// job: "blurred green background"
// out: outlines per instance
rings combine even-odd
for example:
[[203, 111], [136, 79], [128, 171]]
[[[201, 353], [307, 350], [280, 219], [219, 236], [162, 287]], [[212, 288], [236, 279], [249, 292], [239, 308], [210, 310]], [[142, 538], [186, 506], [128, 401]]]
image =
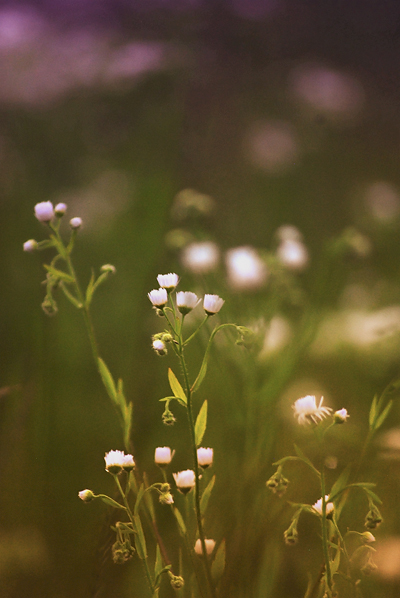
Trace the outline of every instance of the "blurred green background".
[[[81, 216], [84, 223], [75, 249], [75, 261], [83, 286], [103, 263], [112, 263], [118, 271], [96, 295], [92, 310], [101, 353], [115, 377], [123, 377], [128, 398], [134, 402], [133, 445], [139, 469], [158, 479], [153, 460], [155, 446], [169, 445], [177, 450], [173, 471], [190, 467], [184, 416], [177, 407], [177, 424], [170, 429], [162, 425], [159, 398], [167, 394], [166, 367], [174, 367], [173, 355], [160, 360], [151, 349], [151, 335], [163, 329], [145, 294], [157, 285], [156, 274], [177, 271], [182, 277], [180, 289], [219, 293], [227, 300], [220, 318], [258, 329], [260, 345], [252, 349], [235, 346], [231, 335], [216, 345], [202, 396], [209, 398], [210, 412], [205, 445], [214, 447], [217, 482], [206, 521], [207, 535], [227, 541], [228, 562], [221, 597], [292, 598], [304, 595], [309, 570], [316, 576], [321, 559], [317, 529], [305, 523], [298, 546], [286, 547], [281, 537], [292, 515], [286, 500], [268, 494], [264, 484], [273, 472], [272, 462], [293, 451], [293, 441], [307, 444], [308, 435], [296, 427], [289, 405], [305, 394], [324, 394], [328, 406], [348, 408], [351, 418], [331, 443], [340, 467], [356, 458], [366, 431], [370, 402], [399, 371], [400, 88], [398, 78], [400, 56], [399, 7], [397, 2], [319, 2], [312, 0], [107, 1], [95, 6], [89, 2], [2, 3], [0, 10], [0, 173], [2, 237], [0, 427], [0, 587], [3, 598], [129, 597], [146, 595], [142, 573], [135, 560], [121, 568], [111, 563], [109, 526], [113, 516], [102, 504], [83, 505], [76, 493], [84, 488], [113, 493], [112, 482], [104, 471], [104, 452], [123, 448], [117, 417], [98, 378], [80, 314], [60, 296], [58, 315], [48, 319], [40, 308], [44, 294], [42, 261], [50, 262], [49, 252], [31, 255], [21, 251], [24, 240], [46, 238], [47, 230], [33, 216], [34, 205], [39, 201], [67, 202], [68, 217]], [[386, 522], [376, 534], [384, 549], [381, 569], [364, 583], [366, 597], [398, 597], [400, 589], [399, 444], [399, 409], [396, 403], [364, 470], [363, 478], [377, 483]], [[268, 282], [253, 289], [237, 288], [228, 277], [225, 262], [226, 250], [247, 245], [259, 251], [271, 272]], [[276, 265], [277, 231], [284, 224], [299, 228], [310, 259], [299, 273]], [[183, 259], [184, 246], [194, 241], [213, 241], [220, 257], [216, 268], [198, 274]], [[287, 499], [315, 503], [319, 490], [294, 470]], [[271, 319], [278, 314], [293, 333], [281, 345], [265, 344]], [[326, 247], [346, 231], [347, 251], [339, 257], [328, 257]], [[362, 530], [365, 505], [355, 504], [350, 524]], [[188, 359], [192, 367], [200, 357], [206, 340], [202, 336]], [[167, 535], [173, 543], [173, 524], [165, 515]]]

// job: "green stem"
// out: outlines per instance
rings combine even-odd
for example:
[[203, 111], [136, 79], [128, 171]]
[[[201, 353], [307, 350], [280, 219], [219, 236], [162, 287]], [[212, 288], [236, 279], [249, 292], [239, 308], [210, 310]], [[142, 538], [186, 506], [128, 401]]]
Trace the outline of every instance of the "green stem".
[[332, 590], [332, 580], [328, 548], [328, 534], [326, 513], [325, 484], [325, 480], [324, 469], [322, 466], [321, 475], [321, 481], [322, 503], [322, 516], [321, 520], [323, 552], [324, 556], [326, 570], [326, 574], [327, 584], [331, 593]]

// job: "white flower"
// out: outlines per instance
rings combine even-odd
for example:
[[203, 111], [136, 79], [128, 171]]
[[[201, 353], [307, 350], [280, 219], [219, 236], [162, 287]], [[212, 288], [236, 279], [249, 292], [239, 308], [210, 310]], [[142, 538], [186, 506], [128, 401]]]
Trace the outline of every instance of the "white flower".
[[176, 298], [177, 306], [180, 312], [185, 315], [191, 311], [197, 304], [199, 300], [196, 294], [192, 292], [181, 292], [183, 291], [177, 293]]
[[87, 489], [80, 491], [78, 494], [79, 498], [84, 502], [90, 502], [94, 497], [94, 495], [92, 491], [88, 489]]
[[167, 292], [171, 292], [177, 286], [179, 281], [179, 276], [174, 273], [170, 273], [165, 275], [161, 275], [161, 274], [157, 276], [157, 280], [161, 288], [163, 288], [167, 290]]
[[170, 505], [174, 503], [174, 500], [172, 494], [169, 492], [165, 492], [160, 495], [159, 498], [160, 503], [163, 504]]
[[347, 410], [344, 408], [342, 408], [342, 409], [335, 412], [333, 418], [334, 416], [334, 422], [338, 424], [345, 423], [347, 420], [349, 416]]
[[280, 262], [289, 269], [294, 270], [303, 270], [307, 266], [309, 258], [307, 249], [304, 244], [300, 241], [292, 239], [285, 239], [279, 246], [277, 250], [277, 257]]
[[75, 217], [71, 219], [69, 223], [71, 227], [71, 228], [75, 230], [80, 228], [82, 225], [82, 219], [79, 217]]
[[105, 469], [110, 473], [114, 474], [118, 474], [122, 471], [124, 464], [125, 455], [123, 451], [113, 450], [107, 453], [106, 453], [104, 458], [106, 466]]
[[250, 290], [262, 287], [265, 283], [268, 277], [268, 270], [266, 265], [255, 250], [251, 247], [248, 246], [231, 249], [226, 253], [226, 264], [229, 284], [234, 288], [238, 290]]
[[193, 470], [186, 470], [176, 473], [172, 473], [175, 480], [176, 485], [178, 489], [181, 493], [186, 494], [195, 486], [195, 474]]
[[215, 314], [219, 312], [223, 305], [225, 301], [217, 295], [209, 294], [205, 294], [203, 301], [203, 306], [206, 314], [210, 316]]
[[312, 422], [317, 423], [329, 415], [332, 410], [331, 408], [322, 406], [323, 398], [322, 396], [318, 407], [316, 404], [316, 397], [314, 396], [308, 395], [295, 401], [294, 405], [292, 406], [294, 410], [294, 416], [298, 418], [298, 423], [304, 425]]
[[33, 252], [37, 250], [38, 248], [38, 243], [34, 239], [30, 239], [23, 244], [23, 250], [27, 252]]
[[59, 203], [55, 206], [54, 210], [57, 217], [62, 217], [65, 213], [67, 210], [67, 205], [64, 203]]
[[168, 295], [166, 290], [162, 288], [158, 289], [155, 289], [148, 293], [148, 296], [150, 300], [154, 307], [156, 307], [160, 309], [162, 308], [167, 304], [168, 300]]
[[124, 471], [128, 472], [132, 471], [135, 467], [135, 462], [133, 456], [130, 454], [125, 454], [123, 460], [123, 467]]
[[214, 243], [208, 240], [207, 242], [191, 243], [183, 249], [181, 260], [185, 268], [196, 274], [205, 274], [215, 270], [218, 265], [220, 257], [220, 252], [218, 246]]
[[[206, 539], [205, 537], [205, 546], [207, 555], [210, 555], [213, 551], [216, 543], [215, 540], [211, 539]], [[203, 555], [202, 545], [201, 542], [200, 538], [196, 540], [196, 541], [194, 549], [196, 554], [200, 556]]]
[[153, 338], [152, 346], [154, 350], [158, 355], [162, 356], [167, 354], [167, 349], [165, 343], [160, 339], [155, 338], [154, 340]]
[[[328, 502], [329, 496], [330, 495], [325, 495], [326, 510], [326, 514], [327, 516], [332, 513], [334, 509], [334, 505], [332, 502]], [[322, 498], [320, 498], [312, 507], [317, 513], [317, 514], [322, 515]]]
[[204, 469], [212, 465], [213, 461], [213, 449], [211, 448], [202, 448], [202, 447], [197, 449], [197, 457], [199, 465]]
[[161, 467], [168, 465], [171, 461], [174, 455], [175, 451], [171, 451], [171, 447], [157, 447], [155, 450], [155, 455], [154, 459], [156, 464]]
[[54, 215], [54, 211], [52, 203], [49, 201], [45, 202], [41, 202], [36, 204], [34, 209], [36, 218], [41, 222], [45, 222], [45, 223], [49, 222], [53, 219]]

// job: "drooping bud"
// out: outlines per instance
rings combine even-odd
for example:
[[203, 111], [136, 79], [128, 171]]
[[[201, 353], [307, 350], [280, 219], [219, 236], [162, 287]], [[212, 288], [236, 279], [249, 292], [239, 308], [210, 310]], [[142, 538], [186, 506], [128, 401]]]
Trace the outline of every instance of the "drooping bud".
[[84, 502], [87, 503], [93, 500], [95, 497], [94, 493], [90, 490], [88, 489], [87, 489], [80, 491], [78, 494], [79, 498]]

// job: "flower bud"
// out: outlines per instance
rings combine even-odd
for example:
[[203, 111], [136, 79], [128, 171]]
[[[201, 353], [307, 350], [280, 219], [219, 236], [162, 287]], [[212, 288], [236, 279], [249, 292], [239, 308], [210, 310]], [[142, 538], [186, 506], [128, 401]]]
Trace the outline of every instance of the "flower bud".
[[82, 219], [79, 217], [75, 217], [71, 219], [69, 223], [71, 228], [74, 230], [75, 230], [79, 229], [82, 225]]
[[41, 222], [48, 223], [53, 219], [54, 215], [54, 209], [52, 204], [49, 200], [45, 202], [41, 202], [35, 205], [34, 209], [36, 218]]
[[175, 589], [181, 589], [184, 585], [184, 581], [183, 577], [173, 575], [169, 570], [168, 572], [168, 576], [169, 574], [171, 586]]
[[33, 252], [37, 250], [38, 250], [38, 243], [34, 239], [30, 239], [23, 244], [23, 250], [26, 252]]
[[169, 492], [163, 492], [159, 497], [159, 502], [162, 504], [166, 505], [170, 505], [174, 503], [174, 500], [172, 494]]
[[382, 523], [383, 519], [377, 506], [371, 502], [370, 505], [370, 509], [368, 513], [367, 514], [365, 521], [365, 526], [368, 530], [375, 529]]
[[153, 348], [156, 353], [160, 356], [162, 356], [166, 355], [168, 351], [167, 350], [165, 343], [160, 339], [155, 338], [152, 343]]
[[280, 497], [286, 492], [288, 484], [289, 484], [289, 480], [285, 478], [282, 474], [282, 468], [283, 467], [279, 466], [277, 471], [270, 478], [266, 483], [266, 485], [272, 492], [276, 494]]
[[55, 207], [54, 211], [56, 216], [60, 218], [64, 215], [67, 210], [67, 205], [64, 203], [58, 203]]
[[116, 267], [110, 264], [106, 264], [102, 266], [101, 265], [100, 271], [103, 272], [109, 272], [113, 274], [117, 273], [116, 272]]
[[297, 543], [298, 541], [297, 520], [293, 520], [289, 528], [284, 532], [284, 539], [286, 544], [289, 545], [293, 545]]
[[131, 545], [129, 541], [122, 542], [118, 540], [112, 545], [112, 554], [113, 560], [115, 564], [124, 564], [133, 557], [135, 550]]
[[[216, 542], [212, 539], [205, 539], [205, 546], [207, 555], [210, 555], [213, 551], [215, 547]], [[196, 540], [196, 541], [194, 549], [196, 554], [200, 556], [204, 555], [203, 554], [203, 550], [200, 538]]]
[[175, 480], [176, 485], [179, 491], [183, 494], [187, 494], [195, 485], [195, 474], [193, 470], [186, 470], [176, 473], [172, 473]]
[[334, 419], [334, 423], [337, 424], [341, 424], [346, 422], [349, 416], [346, 409], [344, 408], [342, 408], [342, 409], [335, 412], [333, 417]]
[[201, 447], [197, 449], [197, 457], [199, 466], [205, 469], [212, 465], [213, 461], [213, 449], [211, 448], [203, 448]]
[[95, 497], [94, 493], [90, 490], [88, 489], [87, 489], [80, 491], [78, 494], [79, 498], [84, 502], [87, 503], [93, 500]]
[[175, 451], [171, 451], [170, 447], [157, 447], [155, 450], [155, 457], [154, 459], [156, 464], [160, 467], [166, 467], [171, 461], [174, 455]]
[[125, 454], [123, 460], [123, 470], [128, 473], [134, 469], [135, 469], [135, 462], [133, 456], [130, 454]]

